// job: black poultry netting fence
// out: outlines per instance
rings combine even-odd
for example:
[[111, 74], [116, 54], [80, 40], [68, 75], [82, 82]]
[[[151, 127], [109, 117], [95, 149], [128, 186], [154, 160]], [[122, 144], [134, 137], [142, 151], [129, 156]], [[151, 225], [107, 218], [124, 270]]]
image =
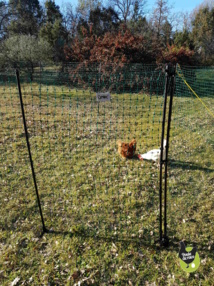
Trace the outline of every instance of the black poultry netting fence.
[[[117, 67], [97, 65], [92, 66], [71, 64], [64, 66], [40, 66], [32, 70], [20, 69], [19, 76], [27, 127], [27, 131], [40, 201], [46, 228], [61, 232], [80, 233], [84, 235], [120, 238], [134, 238], [152, 242], [167, 235], [166, 214], [169, 222], [169, 232], [171, 237], [179, 229], [181, 236], [184, 217], [179, 211], [185, 200], [187, 208], [189, 201], [186, 196], [194, 188], [194, 197], [199, 190], [195, 188], [199, 179], [204, 171], [207, 178], [212, 170], [209, 165], [212, 153], [211, 140], [205, 128], [209, 121], [203, 122], [204, 111], [198, 98], [191, 98], [189, 89], [182, 78], [177, 74], [173, 111], [172, 134], [169, 153], [169, 179], [162, 167], [166, 167], [165, 154], [168, 148], [166, 128], [170, 119], [170, 96], [163, 95], [173, 95], [173, 74], [160, 67], [149, 65], [133, 65]], [[7, 213], [6, 220], [1, 219], [1, 226], [6, 229], [20, 228], [25, 230], [39, 226], [38, 209], [25, 135], [16, 76], [14, 70], [3, 70], [0, 74], [1, 101], [0, 105], [1, 123], [1, 163], [0, 170], [2, 178], [1, 207], [3, 212]], [[202, 151], [211, 153], [202, 163], [198, 163]], [[209, 89], [210, 96], [203, 99], [209, 107], [214, 96]], [[204, 139], [199, 143], [197, 135], [198, 130]], [[164, 186], [169, 181], [169, 190], [164, 193]], [[167, 208], [165, 197], [167, 193], [169, 203]], [[162, 144], [162, 161], [160, 157], [160, 148]], [[205, 141], [207, 149], [201, 148]], [[195, 73], [196, 78], [202, 76]], [[193, 147], [191, 143], [197, 141]]]
[[[160, 224], [159, 201], [159, 166], [164, 98], [165, 70], [155, 67], [138, 65], [114, 70], [112, 66], [103, 71], [101, 66], [83, 66], [70, 65], [63, 68], [49, 67], [35, 69], [33, 73], [20, 70], [20, 83], [25, 113], [28, 136], [39, 194], [44, 218], [47, 228], [62, 231], [80, 232], [86, 234], [116, 237], [134, 237], [154, 240], [159, 234]], [[37, 204], [36, 199], [26, 144], [16, 78], [14, 71], [6, 71], [0, 73], [1, 91], [1, 122], [2, 126], [1, 159], [1, 172], [4, 176], [7, 183], [3, 184], [3, 201], [8, 201], [4, 209], [8, 213], [7, 220], [0, 223], [5, 227], [22, 226], [27, 225], [26, 220], [31, 226], [36, 225], [37, 211]], [[156, 149], [156, 157], [145, 161], [139, 156], [153, 149]]]

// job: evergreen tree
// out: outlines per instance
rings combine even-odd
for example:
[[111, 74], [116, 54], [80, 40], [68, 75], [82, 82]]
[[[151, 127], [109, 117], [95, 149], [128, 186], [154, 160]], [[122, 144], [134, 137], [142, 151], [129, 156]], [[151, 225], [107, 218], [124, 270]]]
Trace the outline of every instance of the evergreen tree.
[[42, 18], [42, 10], [38, 0], [10, 0], [9, 3], [9, 12], [11, 15], [10, 23], [8, 26], [8, 32], [11, 34], [20, 34], [33, 35], [37, 35], [38, 33]]
[[192, 22], [192, 37], [196, 52], [203, 62], [204, 61], [205, 63], [209, 63], [213, 64], [214, 62], [214, 12], [214, 8], [210, 8], [207, 6], [199, 9], [194, 18]]
[[193, 43], [191, 37], [191, 32], [184, 28], [182, 31], [176, 31], [174, 35], [174, 42], [176, 46], [180, 47], [182, 46], [190, 48], [192, 51], [194, 48]]
[[167, 19], [162, 26], [161, 31], [163, 42], [166, 47], [168, 45], [166, 44], [171, 44], [172, 42], [172, 26]]
[[49, 0], [45, 2], [45, 16], [43, 25], [40, 30], [39, 36], [44, 39], [54, 48], [54, 59], [57, 60], [63, 60], [64, 58], [63, 48], [67, 38], [67, 32], [63, 25], [63, 17], [60, 11], [59, 5], [58, 7], [53, 0]]

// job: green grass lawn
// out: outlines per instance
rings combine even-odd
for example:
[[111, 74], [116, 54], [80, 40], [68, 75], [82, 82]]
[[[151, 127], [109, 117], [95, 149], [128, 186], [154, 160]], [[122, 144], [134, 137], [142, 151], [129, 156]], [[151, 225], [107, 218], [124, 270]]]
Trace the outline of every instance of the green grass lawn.
[[[143, 153], [160, 146], [163, 102], [163, 96], [140, 94], [112, 94], [111, 102], [97, 104], [95, 93], [87, 90], [77, 90], [62, 86], [52, 86], [23, 84], [22, 88], [31, 148], [46, 227], [53, 232], [41, 236], [41, 224], [26, 145], [17, 89], [14, 84], [6, 83], [0, 87], [1, 100], [0, 105], [0, 175], [1, 179], [0, 206], [1, 211], [0, 220], [0, 285], [7, 285], [19, 277], [18, 285], [76, 285], [80, 280], [81, 285], [201, 285], [212, 285], [214, 274], [214, 255], [213, 228], [214, 214], [213, 191], [214, 179], [213, 120], [197, 99], [188, 97], [174, 97], [169, 161], [168, 220], [168, 231], [171, 243], [168, 249], [161, 249], [153, 243], [159, 236], [159, 163], [138, 160], [137, 157], [129, 160], [122, 159], [117, 152], [117, 140], [129, 141], [135, 137], [137, 141], [137, 153]], [[180, 239], [190, 244], [196, 243], [201, 260], [200, 268], [194, 274], [186, 274], [179, 266], [178, 252]], [[214, 97], [202, 98], [213, 111]]]

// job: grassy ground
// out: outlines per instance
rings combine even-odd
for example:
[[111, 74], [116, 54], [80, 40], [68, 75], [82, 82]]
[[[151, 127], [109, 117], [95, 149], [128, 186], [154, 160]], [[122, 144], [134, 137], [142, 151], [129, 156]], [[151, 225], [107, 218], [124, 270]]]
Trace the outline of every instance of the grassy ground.
[[[40, 237], [41, 225], [32, 178], [24, 134], [17, 90], [12, 84], [7, 83], [2, 86], [0, 108], [1, 113], [0, 142], [1, 160], [0, 173], [1, 181], [0, 204], [1, 211], [0, 220], [1, 229], [0, 238], [0, 285], [7, 285], [15, 280], [18, 285], [78, 285], [78, 281], [83, 285], [212, 285], [214, 276], [213, 207], [213, 187], [214, 181], [213, 160], [213, 120], [205, 111], [198, 100], [193, 98], [175, 97], [174, 103], [170, 152], [168, 206], [168, 231], [171, 243], [168, 249], [161, 249], [153, 243], [159, 236], [159, 174], [159, 167], [157, 163], [141, 161], [136, 158], [124, 160], [118, 155], [116, 141], [120, 139], [126, 141], [137, 138], [137, 153], [142, 153], [155, 148], [159, 148], [160, 142], [163, 100], [162, 96], [139, 94], [112, 94], [112, 101], [98, 105], [93, 92], [69, 89], [65, 86], [57, 87], [24, 84], [22, 87], [32, 153], [46, 226], [53, 231]], [[183, 238], [189, 244], [196, 243], [201, 260], [201, 264], [196, 273], [187, 274], [180, 268], [178, 259], [179, 243]], [[203, 99], [213, 111], [213, 97], [207, 97]]]

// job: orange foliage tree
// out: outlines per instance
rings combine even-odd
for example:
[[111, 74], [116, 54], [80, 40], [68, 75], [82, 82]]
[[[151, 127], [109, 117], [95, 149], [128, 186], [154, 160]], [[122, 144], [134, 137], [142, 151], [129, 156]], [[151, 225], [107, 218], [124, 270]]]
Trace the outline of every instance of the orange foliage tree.
[[178, 47], [175, 45], [167, 45], [167, 49], [163, 50], [160, 56], [157, 60], [159, 62], [170, 62], [174, 64], [178, 63], [181, 64], [191, 64], [194, 53], [194, 51], [193, 51], [188, 48], [183, 46], [179, 47]]
[[65, 54], [68, 61], [84, 62], [91, 63], [101, 63], [105, 64], [110, 63], [118, 64], [131, 63], [150, 63], [155, 60], [153, 53], [147, 44], [148, 44], [141, 35], [134, 35], [127, 29], [123, 29], [117, 32], [113, 33], [107, 32], [102, 36], [98, 37], [90, 32], [88, 33], [86, 29], [83, 29], [83, 39], [75, 38], [70, 45], [65, 47]]
[[[129, 63], [147, 63], [156, 62], [152, 52], [151, 45], [150, 48], [142, 35], [133, 35], [124, 25], [119, 31], [111, 32], [107, 32], [103, 35], [99, 37], [93, 34], [92, 25], [88, 32], [84, 27], [82, 30], [83, 37], [81, 38], [76, 37], [69, 46], [66, 46], [64, 50], [68, 62], [77, 62], [80, 64], [73, 66], [69, 66], [68, 71], [71, 75], [72, 82], [76, 81], [76, 85], [85, 86], [90, 85], [95, 90], [101, 89], [101, 83], [105, 85], [105, 89], [108, 85], [108, 90], [113, 90], [117, 88], [117, 90], [126, 88], [127, 81], [124, 82], [124, 74], [134, 67]], [[139, 85], [139, 80], [137, 77], [132, 79], [132, 83], [133, 87]], [[117, 75], [116, 77], [111, 77], [112, 74]], [[98, 71], [95, 74], [94, 71]]]

